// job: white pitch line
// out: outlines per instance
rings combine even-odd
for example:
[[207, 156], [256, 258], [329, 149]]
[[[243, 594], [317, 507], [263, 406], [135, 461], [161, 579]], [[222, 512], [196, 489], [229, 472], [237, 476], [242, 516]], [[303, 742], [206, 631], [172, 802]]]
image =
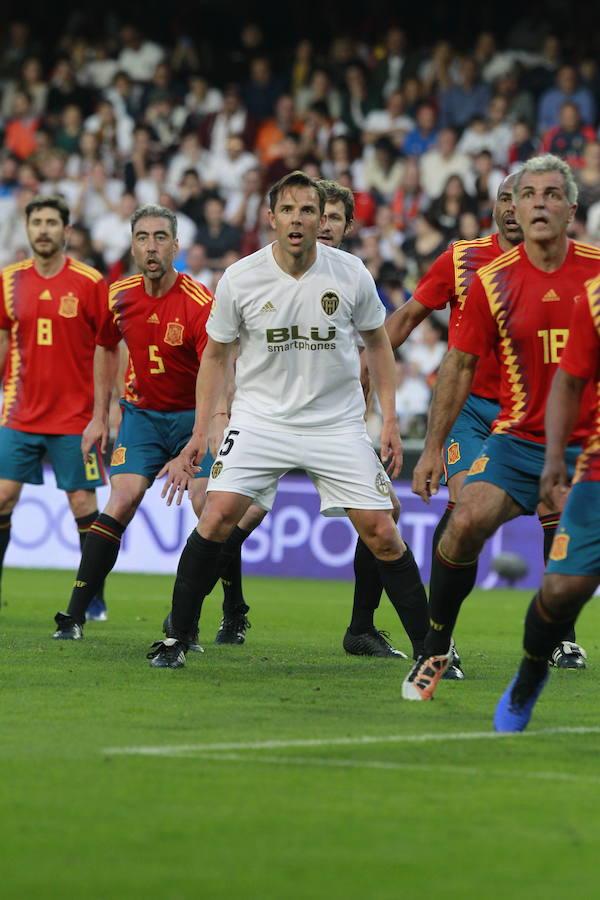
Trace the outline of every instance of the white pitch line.
[[[254, 742], [232, 742], [151, 746], [115, 747], [106, 748], [101, 752], [112, 755], [174, 756], [183, 753], [208, 753], [222, 751], [236, 751], [339, 746], [353, 746], [395, 743], [416, 743], [500, 739], [515, 737], [514, 734], [498, 733], [490, 730], [481, 732], [438, 733], [373, 736], [366, 735], [353, 737], [337, 738], [273, 740]], [[562, 734], [575, 735], [600, 734], [600, 726], [590, 726], [572, 727], [566, 726], [554, 728], [526, 731], [516, 736], [523, 737], [531, 737]]]
[[485, 770], [472, 767], [441, 765], [403, 763], [375, 760], [354, 760], [334, 758], [271, 756], [250, 756], [234, 753], [216, 754], [193, 754], [194, 758], [221, 763], [225, 761], [231, 762], [271, 764], [341, 768], [407, 771], [429, 773], [436, 772], [467, 777], [481, 777], [514, 778], [535, 780], [599, 784], [600, 776], [590, 776], [557, 772], [526, 772], [514, 770]]

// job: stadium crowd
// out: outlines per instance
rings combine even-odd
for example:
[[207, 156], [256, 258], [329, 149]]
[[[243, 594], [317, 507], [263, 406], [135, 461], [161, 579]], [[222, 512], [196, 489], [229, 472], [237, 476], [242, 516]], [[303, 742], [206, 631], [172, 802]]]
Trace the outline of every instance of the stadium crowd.
[[[67, 26], [52, 56], [24, 21], [8, 23], [0, 60], [2, 150], [0, 160], [0, 267], [29, 256], [22, 211], [35, 194], [62, 194], [73, 212], [68, 254], [99, 269], [110, 283], [132, 271], [129, 219], [137, 206], [155, 202], [176, 211], [181, 252], [175, 265], [213, 290], [226, 266], [272, 241], [265, 197], [267, 188], [286, 173], [301, 168], [311, 175], [334, 179], [355, 192], [356, 226], [343, 247], [363, 259], [389, 312], [402, 305], [431, 264], [452, 241], [490, 234], [495, 196], [503, 177], [536, 152], [553, 152], [573, 165], [581, 196], [571, 235], [600, 246], [600, 144], [597, 131], [600, 72], [596, 58], [580, 57], [575, 66], [556, 35], [546, 34], [537, 47], [499, 46], [492, 32], [482, 31], [465, 53], [445, 39], [416, 49], [400, 26], [390, 26], [374, 44], [339, 34], [326, 47], [302, 38], [286, 59], [269, 49], [259, 24], [241, 25], [237, 48], [219, 68], [206, 63], [199, 43], [184, 35], [165, 45], [150, 40], [138, 26], [123, 25], [110, 37], [91, 40]], [[444, 346], [443, 320], [423, 323], [407, 343], [398, 362], [398, 397], [410, 395], [412, 405], [401, 425], [406, 436], [422, 435], [433, 380]]]

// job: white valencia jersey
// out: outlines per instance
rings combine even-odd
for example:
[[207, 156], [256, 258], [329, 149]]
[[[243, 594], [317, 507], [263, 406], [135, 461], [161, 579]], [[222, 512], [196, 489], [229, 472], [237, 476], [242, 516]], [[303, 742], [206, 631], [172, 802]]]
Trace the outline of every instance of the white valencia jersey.
[[314, 265], [297, 280], [286, 273], [275, 262], [272, 244], [230, 266], [219, 281], [207, 329], [211, 338], [224, 344], [240, 339], [232, 417], [236, 425], [257, 426], [270, 430], [301, 431], [305, 429], [326, 433], [363, 432], [365, 406], [359, 379], [360, 369], [355, 330], [365, 331], [381, 327], [385, 318], [385, 310], [378, 296], [373, 278], [359, 259], [345, 252], [317, 243], [317, 256]]

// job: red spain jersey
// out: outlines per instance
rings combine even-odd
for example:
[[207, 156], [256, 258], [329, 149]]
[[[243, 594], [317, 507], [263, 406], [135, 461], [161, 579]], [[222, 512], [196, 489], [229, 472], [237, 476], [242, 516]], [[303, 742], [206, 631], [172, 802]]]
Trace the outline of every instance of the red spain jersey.
[[578, 459], [574, 481], [600, 481], [600, 276], [588, 282], [584, 295], [576, 302], [570, 327], [569, 338], [560, 362], [560, 368], [572, 375], [579, 378], [593, 381], [595, 400], [593, 422], [582, 453]]
[[2, 424], [13, 429], [40, 434], [81, 434], [91, 417], [93, 409], [93, 359], [97, 333], [101, 325], [107, 302], [107, 287], [100, 273], [86, 264], [67, 258], [61, 271], [49, 278], [42, 277], [35, 268], [33, 258], [9, 266], [2, 270], [0, 282], [0, 329], [10, 331], [9, 350], [5, 373]]
[[155, 298], [146, 293], [142, 273], [117, 282], [109, 287], [109, 312], [99, 336], [99, 343], [109, 345], [123, 337], [130, 355], [125, 384], [125, 400], [141, 408], [159, 411], [189, 410], [195, 408], [195, 384], [201, 356], [207, 341], [205, 325], [210, 312], [213, 296], [209, 290], [186, 274], [179, 274], [173, 286], [164, 296]]
[[[419, 282], [413, 294], [414, 298], [423, 305], [432, 310], [442, 310], [450, 303], [448, 343], [449, 348], [454, 347], [456, 329], [463, 312], [468, 291], [477, 270], [503, 254], [498, 242], [498, 234], [468, 241], [457, 241], [441, 254]], [[480, 356], [471, 389], [472, 393], [490, 399], [497, 400], [499, 394], [500, 376], [498, 359], [493, 351]]]
[[[506, 434], [540, 443], [545, 442], [544, 417], [546, 402], [552, 379], [567, 341], [574, 300], [585, 292], [585, 282], [600, 273], [600, 249], [582, 243], [570, 241], [566, 259], [557, 271], [548, 273], [536, 268], [530, 261], [522, 244], [479, 271], [474, 278], [466, 303], [466, 314], [460, 322], [455, 344], [459, 350], [478, 355], [496, 348], [501, 365], [500, 414], [492, 426], [492, 433]], [[579, 443], [588, 431], [592, 398], [588, 393], [582, 404], [582, 413], [572, 436], [571, 443]]]

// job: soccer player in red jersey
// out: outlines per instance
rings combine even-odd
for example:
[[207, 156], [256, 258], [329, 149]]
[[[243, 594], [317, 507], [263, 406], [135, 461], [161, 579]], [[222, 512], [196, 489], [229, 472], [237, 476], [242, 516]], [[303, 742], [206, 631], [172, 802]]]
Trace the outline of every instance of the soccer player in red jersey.
[[[95, 369], [95, 398], [93, 416], [85, 430], [81, 448], [86, 456], [96, 440], [107, 441], [109, 399], [118, 364], [118, 342], [123, 339], [130, 354], [124, 396], [121, 401], [122, 419], [111, 459], [111, 494], [107, 505], [90, 527], [67, 613], [57, 612], [55, 639], [81, 639], [86, 609], [98, 585], [115, 564], [123, 533], [155, 477], [169, 471], [169, 462], [189, 440], [194, 421], [196, 378], [207, 337], [205, 327], [213, 298], [209, 290], [172, 267], [178, 249], [176, 217], [168, 208], [154, 206], [139, 207], [132, 217], [132, 253], [141, 273], [112, 284], [98, 339], [101, 349]], [[201, 511], [206, 480], [213, 458], [208, 452], [190, 486], [191, 501], [197, 514]], [[226, 413], [222, 402], [214, 418], [216, 444], [222, 434]]]
[[[541, 588], [531, 601], [525, 620], [523, 647], [524, 656], [517, 672], [498, 703], [494, 718], [495, 730], [505, 732], [521, 731], [526, 728], [537, 700], [548, 678], [548, 656], [552, 649], [572, 628], [581, 610], [600, 583], [600, 276], [588, 282], [584, 294], [575, 304], [567, 343], [553, 381], [546, 409], [546, 457], [541, 482], [541, 495], [559, 506], [567, 498], [560, 520]], [[569, 491], [569, 475], [565, 461], [565, 451], [575, 427], [583, 393], [590, 379], [595, 385], [595, 408], [592, 424], [577, 464], [573, 485]]]
[[[567, 229], [576, 211], [577, 188], [570, 167], [557, 157], [546, 155], [529, 160], [517, 174], [513, 188], [516, 215], [524, 233], [525, 242], [478, 271], [471, 286], [455, 340], [442, 365], [433, 400], [425, 448], [413, 475], [413, 488], [426, 502], [439, 485], [441, 447], [468, 393], [479, 355], [496, 348], [501, 364], [500, 413], [478, 458], [474, 461], [435, 554], [430, 586], [430, 627], [425, 643], [425, 652], [402, 685], [405, 699], [430, 700], [450, 657], [451, 634], [462, 603], [473, 587], [478, 555], [484, 543], [502, 523], [523, 514], [533, 514], [539, 499], [539, 484], [545, 445], [544, 413], [550, 382], [567, 339], [574, 298], [583, 293], [585, 282], [600, 271], [600, 249], [567, 239]], [[581, 420], [572, 433], [567, 459], [573, 464], [590, 415], [590, 402], [584, 403]]]
[[[64, 250], [70, 211], [61, 197], [36, 197], [25, 209], [27, 234], [33, 253], [31, 258], [6, 267], [0, 274], [0, 370], [4, 370], [4, 400], [0, 430], [0, 573], [10, 537], [11, 514], [20, 496], [23, 483], [43, 484], [43, 455], [49, 456], [59, 488], [65, 491], [83, 545], [89, 528], [98, 514], [95, 489], [105, 483], [102, 457], [98, 446], [91, 444], [85, 466], [81, 456], [81, 435], [91, 415], [93, 404], [92, 376], [97, 334], [106, 304], [107, 288], [101, 274], [89, 266], [66, 256]], [[101, 581], [97, 585], [97, 615], [106, 618]]]

